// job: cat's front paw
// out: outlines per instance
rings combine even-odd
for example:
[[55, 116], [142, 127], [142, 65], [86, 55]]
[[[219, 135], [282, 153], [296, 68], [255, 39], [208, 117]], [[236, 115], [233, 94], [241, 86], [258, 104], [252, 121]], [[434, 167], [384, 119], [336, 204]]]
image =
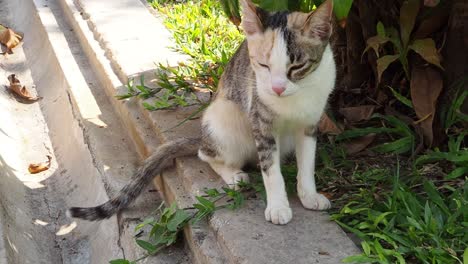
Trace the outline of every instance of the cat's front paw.
[[270, 221], [274, 224], [278, 224], [282, 225], [286, 224], [291, 221], [292, 217], [292, 211], [290, 207], [282, 206], [274, 207], [276, 206], [268, 206], [265, 211], [265, 220]]
[[323, 195], [319, 193], [312, 193], [310, 194], [299, 194], [299, 197], [302, 203], [303, 207], [313, 210], [324, 210], [329, 209], [331, 208], [331, 204], [329, 200]]

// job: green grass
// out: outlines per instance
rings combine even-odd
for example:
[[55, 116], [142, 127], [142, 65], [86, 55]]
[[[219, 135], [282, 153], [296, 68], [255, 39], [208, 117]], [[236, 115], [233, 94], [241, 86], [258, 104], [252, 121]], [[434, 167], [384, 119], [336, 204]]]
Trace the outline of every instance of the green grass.
[[241, 32], [232, 24], [225, 17], [219, 2], [214, 0], [196, 1], [180, 1], [152, 0], [148, 2], [164, 17], [164, 25], [172, 32], [175, 43], [174, 50], [190, 56], [189, 60], [174, 67], [162, 64], [157, 65], [159, 70], [155, 73], [159, 89], [152, 89], [144, 86], [142, 80], [138, 86], [132, 82], [127, 85], [127, 93], [116, 97], [120, 99], [125, 99], [137, 96], [145, 99], [154, 98], [153, 103], [144, 102], [143, 106], [148, 110], [152, 111], [180, 106], [184, 107], [193, 104], [204, 104], [196, 97], [195, 90], [203, 90], [211, 92], [215, 91], [224, 68], [243, 39]]

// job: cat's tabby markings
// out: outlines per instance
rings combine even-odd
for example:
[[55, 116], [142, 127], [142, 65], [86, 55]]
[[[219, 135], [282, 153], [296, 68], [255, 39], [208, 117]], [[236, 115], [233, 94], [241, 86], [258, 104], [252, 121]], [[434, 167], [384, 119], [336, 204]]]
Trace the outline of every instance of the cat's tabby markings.
[[202, 139], [183, 139], [160, 146], [138, 171], [131, 183], [122, 190], [117, 197], [99, 206], [91, 208], [70, 208], [71, 216], [91, 220], [96, 220], [109, 217], [124, 208], [136, 198], [146, 184], [168, 166], [168, 161], [180, 156], [195, 154], [197, 147], [199, 158], [206, 162], [223, 178], [226, 183], [235, 186], [240, 181], [248, 181], [248, 175], [241, 169], [248, 163], [259, 162], [267, 194], [267, 207], [265, 211], [265, 219], [275, 224], [287, 224], [292, 218], [292, 213], [286, 193], [284, 180], [280, 168], [281, 158], [287, 154], [295, 151], [298, 165], [297, 186], [299, 198], [305, 208], [316, 210], [328, 209], [331, 205], [328, 199], [317, 192], [314, 178], [316, 143], [316, 126], [324, 110], [328, 98], [334, 87], [336, 71], [329, 40], [331, 33], [332, 0], [328, 0], [312, 13], [288, 12], [270, 13], [254, 6], [250, 0], [241, 0], [243, 11], [242, 25], [246, 38], [230, 61], [221, 78], [215, 99], [205, 111], [202, 121]]

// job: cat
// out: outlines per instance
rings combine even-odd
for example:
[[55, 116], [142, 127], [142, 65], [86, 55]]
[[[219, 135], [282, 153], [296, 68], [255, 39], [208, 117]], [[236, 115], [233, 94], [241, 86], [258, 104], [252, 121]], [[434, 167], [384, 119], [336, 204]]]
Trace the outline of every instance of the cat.
[[257, 7], [249, 0], [241, 0], [242, 10], [242, 19], [241, 26], [246, 37], [226, 67], [221, 79], [213, 101], [205, 111], [201, 120], [202, 134], [201, 138], [176, 140], [162, 145], [145, 162], [128, 185], [114, 198], [99, 206], [90, 208], [70, 208], [69, 212], [71, 216], [88, 220], [97, 220], [109, 217], [123, 209], [137, 197], [142, 190], [154, 177], [171, 165], [170, 161], [177, 157], [198, 154], [199, 158], [208, 163], [215, 172], [221, 176], [226, 183], [235, 187], [240, 181], [249, 182], [249, 176], [241, 169], [248, 163], [259, 162], [267, 196], [267, 205], [264, 218], [274, 224], [286, 224], [292, 220], [292, 211], [290, 207], [280, 166], [281, 158], [295, 150], [298, 170], [297, 181], [297, 190], [300, 201], [305, 208], [315, 210], [324, 210], [331, 207], [330, 201], [323, 195], [317, 192], [314, 178], [317, 125], [324, 110], [329, 96], [334, 88], [336, 76], [336, 67], [329, 41], [332, 31], [332, 0], [328, 0], [315, 10], [309, 13], [283, 11], [271, 13]]

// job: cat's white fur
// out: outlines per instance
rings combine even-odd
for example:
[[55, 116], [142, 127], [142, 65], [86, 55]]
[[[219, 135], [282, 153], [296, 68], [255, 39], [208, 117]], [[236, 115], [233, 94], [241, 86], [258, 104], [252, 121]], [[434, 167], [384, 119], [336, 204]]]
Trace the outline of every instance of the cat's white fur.
[[[273, 46], [269, 63], [272, 67], [271, 72], [266, 69], [256, 70], [256, 80], [258, 94], [262, 101], [275, 111], [278, 117], [274, 124], [275, 141], [280, 143], [274, 153], [274, 163], [263, 177], [267, 195], [267, 207], [265, 211], [265, 219], [275, 224], [287, 224], [292, 218], [292, 213], [285, 190], [285, 184], [280, 168], [281, 157], [295, 149], [298, 166], [297, 187], [299, 197], [304, 207], [310, 209], [319, 210], [328, 209], [331, 205], [328, 199], [321, 194], [317, 193], [314, 176], [315, 168], [316, 138], [304, 135], [305, 127], [318, 124], [326, 104], [326, 99], [333, 89], [336, 75], [335, 64], [331, 48], [327, 46], [318, 67], [306, 77], [296, 83], [291, 82], [286, 78], [287, 50], [286, 44], [282, 37], [276, 37]], [[257, 151], [255, 142], [247, 115], [233, 102], [220, 98], [214, 101], [205, 112], [202, 123], [209, 124], [212, 137], [216, 140], [220, 151], [229, 150], [221, 155], [224, 160], [215, 160], [199, 152], [199, 157], [210, 164], [213, 169], [229, 184], [235, 184], [241, 180], [248, 181], [248, 176], [240, 170], [241, 166], [247, 162], [257, 159]], [[280, 97], [271, 90], [272, 85], [279, 80], [285, 81], [286, 89]]]

